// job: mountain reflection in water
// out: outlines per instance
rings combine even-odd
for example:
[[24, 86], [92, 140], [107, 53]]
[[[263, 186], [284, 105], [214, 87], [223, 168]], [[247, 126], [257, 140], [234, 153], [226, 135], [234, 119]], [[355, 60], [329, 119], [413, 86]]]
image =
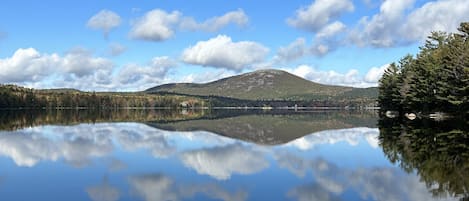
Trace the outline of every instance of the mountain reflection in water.
[[[408, 146], [415, 139], [402, 137], [402, 131], [392, 128], [400, 124], [380, 121], [380, 130], [376, 126], [379, 120], [374, 112], [329, 111], [313, 112], [258, 111], [254, 113], [245, 111], [128, 111], [57, 111], [46, 113], [38, 111], [21, 114], [17, 112], [1, 113], [0, 150], [0, 179], [0, 198], [7, 200], [232, 200], [440, 200], [459, 200], [467, 194], [467, 180], [459, 178], [458, 184], [451, 180], [458, 175], [467, 178], [467, 150], [460, 148], [454, 153], [451, 145], [444, 152], [453, 153], [450, 159], [437, 155], [428, 165], [424, 157], [407, 156]], [[449, 163], [437, 163], [439, 159], [457, 162], [438, 176], [435, 172], [428, 172], [425, 168], [436, 171], [440, 170], [429, 165], [445, 165]], [[430, 150], [422, 155], [435, 155]], [[458, 142], [468, 139], [460, 136]], [[400, 145], [402, 140], [407, 146]], [[420, 158], [416, 163], [413, 158]]]

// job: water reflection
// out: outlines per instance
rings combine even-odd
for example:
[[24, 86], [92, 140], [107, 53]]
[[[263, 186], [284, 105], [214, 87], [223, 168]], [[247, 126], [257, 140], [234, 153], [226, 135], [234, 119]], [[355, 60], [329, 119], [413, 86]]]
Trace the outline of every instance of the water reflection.
[[199, 149], [181, 153], [181, 160], [184, 165], [193, 169], [199, 174], [203, 174], [211, 176], [219, 180], [228, 180], [234, 173], [247, 175], [261, 171], [269, 166], [268, 162], [263, 155], [264, 155], [261, 151], [257, 150], [252, 146], [246, 146], [238, 143], [215, 147]]
[[429, 120], [403, 121], [396, 119], [380, 119], [380, 135], [379, 137], [382, 148], [386, 156], [391, 162], [399, 164], [400, 167], [407, 172], [412, 172], [416, 171], [431, 192], [435, 197], [458, 196], [462, 196], [461, 200], [469, 199], [469, 127], [466, 121], [456, 120], [437, 122]]
[[224, 189], [215, 183], [193, 184], [180, 184], [176, 182], [171, 178], [162, 174], [149, 174], [145, 175], [131, 176], [129, 182], [135, 194], [144, 200], [149, 201], [168, 200], [172, 200], [176, 201], [191, 198], [197, 194], [202, 194], [208, 198], [227, 201], [241, 201], [246, 200], [248, 193], [242, 190], [238, 190], [234, 192], [230, 192]]
[[[184, 114], [166, 114], [168, 119], [158, 116], [159, 112], [147, 112], [147, 118], [133, 120], [125, 115], [109, 114], [115, 122], [105, 122], [105, 118], [97, 118], [89, 123], [79, 112], [75, 115], [68, 115], [74, 120], [69, 123], [56, 122], [57, 118], [41, 114], [39, 118], [15, 117], [13, 122], [27, 122], [33, 127], [19, 126], [0, 131], [0, 158], [1, 174], [5, 176], [0, 187], [0, 198], [7, 200], [161, 200], [227, 200], [231, 201], [252, 200], [381, 200], [385, 201], [404, 200], [457, 200], [467, 195], [468, 172], [467, 127], [453, 128], [449, 126], [439, 127], [427, 122], [406, 124], [389, 120], [381, 120], [379, 129], [373, 126], [377, 121], [373, 114], [344, 112], [306, 113], [285, 114], [281, 113], [239, 114], [222, 114], [206, 111], [202, 115], [195, 112], [183, 119]], [[18, 186], [22, 187], [22, 193], [18, 193]], [[46, 188], [50, 183], [54, 188]]]
[[86, 191], [92, 201], [115, 201], [119, 200], [120, 194], [121, 194], [119, 190], [115, 187], [109, 184], [107, 177], [103, 178], [103, 179], [102, 183], [88, 187], [87, 186]]

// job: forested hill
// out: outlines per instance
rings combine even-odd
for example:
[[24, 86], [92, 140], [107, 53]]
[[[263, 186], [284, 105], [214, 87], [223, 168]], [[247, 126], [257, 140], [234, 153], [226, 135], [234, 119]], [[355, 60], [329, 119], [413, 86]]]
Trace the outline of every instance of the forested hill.
[[403, 58], [397, 63], [393, 63], [385, 72], [380, 81], [379, 88], [379, 104], [383, 111], [388, 110], [394, 110], [404, 112], [426, 113], [435, 112], [440, 112], [453, 113], [467, 116], [469, 113], [469, 22], [465, 22], [460, 25], [458, 33], [453, 33], [433, 32], [428, 38], [424, 45], [416, 56], [409, 55]]
[[346, 100], [360, 100], [372, 102], [376, 100], [377, 96], [377, 88], [358, 88], [326, 85], [315, 83], [281, 70], [259, 70], [252, 72], [243, 74], [222, 79], [212, 82], [204, 84], [183, 83], [173, 84], [168, 84], [154, 87], [145, 91], [148, 92], [166, 92], [180, 94], [186, 94], [202, 96], [215, 96], [233, 98], [248, 100], [287, 100], [291, 101], [306, 100], [333, 100], [337, 101]]
[[0, 108], [97, 108], [101, 109], [106, 108], [143, 107], [169, 107], [173, 108], [180, 107], [204, 107], [208, 103], [204, 100], [198, 97], [166, 94], [167, 95], [157, 94], [135, 93], [101, 92], [84, 92], [73, 89], [53, 89], [39, 90], [26, 88], [14, 85], [0, 85]]

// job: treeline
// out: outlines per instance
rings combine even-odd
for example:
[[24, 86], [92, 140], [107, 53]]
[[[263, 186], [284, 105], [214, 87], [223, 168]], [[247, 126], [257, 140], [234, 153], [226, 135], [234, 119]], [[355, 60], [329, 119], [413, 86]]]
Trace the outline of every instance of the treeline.
[[414, 57], [410, 55], [403, 58], [397, 63], [392, 63], [379, 81], [379, 91], [378, 102], [383, 111], [390, 110], [405, 112], [427, 113], [439, 111], [456, 114], [467, 115], [469, 110], [469, 22], [465, 22], [460, 25], [458, 33], [433, 32], [428, 38], [418, 54]]
[[299, 107], [334, 107], [343, 108], [347, 107], [352, 108], [361, 108], [369, 106], [371, 107], [376, 106], [376, 100], [369, 98], [340, 98], [336, 99], [332, 98], [301, 99], [297, 100], [291, 100], [287, 99], [283, 100], [272, 100], [268, 99], [252, 100], [240, 99], [227, 97], [217, 96], [207, 96], [191, 95], [174, 93], [164, 92], [149, 92], [150, 94], [169, 95], [177, 95], [193, 97], [201, 99], [205, 101], [207, 107], [271, 107], [275, 108], [290, 107], [294, 107], [295, 105]]
[[185, 107], [204, 107], [205, 103], [203, 100], [195, 97], [190, 97], [179, 95], [163, 95], [140, 93], [106, 93], [102, 92], [98, 93], [92, 92], [83, 92], [75, 90], [38, 90], [20, 87], [13, 85], [0, 85], [0, 108], [97, 108], [101, 109], [106, 108], [113, 108], [136, 107], [142, 108], [145, 107], [149, 108], [154, 107], [168, 107], [172, 108]]

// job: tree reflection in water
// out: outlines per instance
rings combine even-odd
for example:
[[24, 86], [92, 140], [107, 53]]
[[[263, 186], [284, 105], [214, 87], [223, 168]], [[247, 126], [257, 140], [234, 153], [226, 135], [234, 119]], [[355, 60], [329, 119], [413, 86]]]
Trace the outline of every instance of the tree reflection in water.
[[397, 164], [404, 170], [409, 173], [415, 171], [435, 197], [455, 196], [462, 197], [461, 200], [469, 200], [469, 124], [463, 120], [450, 120], [438, 122], [428, 119], [420, 119], [412, 121], [384, 118], [380, 118], [379, 123], [380, 133], [379, 138], [380, 144], [386, 156], [392, 163]]

